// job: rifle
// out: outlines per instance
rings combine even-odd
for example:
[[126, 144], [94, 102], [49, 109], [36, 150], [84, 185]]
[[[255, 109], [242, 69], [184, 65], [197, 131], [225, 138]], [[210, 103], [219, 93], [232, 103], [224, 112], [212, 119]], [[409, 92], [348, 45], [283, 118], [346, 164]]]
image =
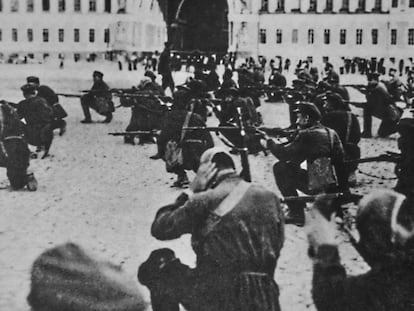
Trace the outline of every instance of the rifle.
[[130, 131], [128, 132], [109, 132], [108, 135], [115, 136], [128, 136], [130, 135], [135, 136], [143, 134], [146, 134], [156, 136], [160, 135], [156, 132], [158, 131]]
[[323, 196], [325, 198], [329, 200], [337, 199], [341, 200], [342, 205], [343, 204], [350, 203], [355, 203], [359, 201], [362, 197], [362, 195], [355, 194], [351, 193], [337, 192], [339, 193], [329, 193], [317, 195], [294, 196], [289, 196], [285, 197], [280, 201], [283, 203], [298, 202], [304, 202], [306, 203], [315, 201], [317, 197]]
[[355, 89], [364, 94], [366, 93], [367, 87], [366, 85], [360, 84], [344, 84], [341, 86], [346, 87], [350, 87]]
[[56, 93], [56, 95], [61, 96], [73, 98], [79, 98], [83, 96], [85, 94], [79, 94], [63, 93]]
[[251, 178], [250, 169], [248, 158], [248, 149], [246, 143], [247, 136], [245, 131], [253, 129], [256, 131], [256, 128], [252, 127], [245, 127], [242, 120], [242, 115], [241, 108], [237, 107], [238, 120], [237, 118], [238, 127], [222, 126], [224, 127], [183, 127], [183, 130], [187, 131], [196, 131], [200, 130], [220, 132], [221, 131], [237, 131], [240, 135], [242, 139], [242, 146], [231, 146], [229, 142], [225, 144], [235, 149], [240, 153], [242, 168], [243, 168], [242, 172], [242, 176], [245, 181], [251, 182]]
[[388, 151], [384, 154], [382, 154], [378, 156], [369, 157], [352, 160], [344, 161], [344, 162], [348, 164], [355, 163], [359, 163], [378, 162], [386, 162], [399, 163], [401, 160], [401, 154], [399, 153], [394, 152], [390, 151]]
[[160, 100], [163, 102], [172, 102], [173, 100], [171, 97], [162, 95], [158, 95], [146, 93], [132, 93], [124, 94], [116, 93], [115, 96], [122, 98], [155, 98]]

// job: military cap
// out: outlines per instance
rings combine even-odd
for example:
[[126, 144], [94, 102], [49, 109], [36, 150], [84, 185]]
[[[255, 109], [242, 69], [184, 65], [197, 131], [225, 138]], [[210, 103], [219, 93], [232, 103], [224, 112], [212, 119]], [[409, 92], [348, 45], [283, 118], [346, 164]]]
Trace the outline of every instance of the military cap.
[[34, 93], [36, 91], [37, 87], [35, 84], [32, 83], [28, 83], [24, 85], [21, 88], [21, 89], [23, 92], [24, 93]]
[[144, 75], [145, 77], [149, 77], [151, 80], [155, 80], [156, 78], [156, 77], [155, 73], [149, 70], [147, 70]]
[[330, 62], [326, 62], [325, 65], [326, 68], [333, 68], [333, 66]]
[[374, 72], [375, 73], [368, 73], [367, 75], [367, 79], [370, 80], [378, 80], [378, 79], [380, 75], [378, 73]]
[[102, 72], [98, 71], [94, 71], [93, 74], [93, 76], [100, 77], [98, 78], [103, 78], [104, 74]]
[[317, 121], [321, 119], [321, 117], [322, 117], [320, 112], [316, 105], [310, 102], [306, 102], [302, 101], [297, 104], [297, 109], [294, 110], [295, 112], [307, 115], [312, 118], [312, 119]]
[[28, 83], [31, 83], [40, 84], [40, 81], [38, 77], [34, 76], [29, 76], [26, 78], [26, 82]]
[[337, 76], [330, 76], [328, 80], [326, 81], [330, 82], [339, 83], [339, 77]]

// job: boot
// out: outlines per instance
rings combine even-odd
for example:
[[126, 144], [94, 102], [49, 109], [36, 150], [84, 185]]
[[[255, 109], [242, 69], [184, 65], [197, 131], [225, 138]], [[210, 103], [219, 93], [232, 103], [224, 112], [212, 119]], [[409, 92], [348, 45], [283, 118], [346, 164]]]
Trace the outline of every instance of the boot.
[[285, 224], [293, 224], [299, 227], [303, 227], [305, 223], [305, 215], [304, 210], [306, 206], [306, 203], [302, 203], [300, 202], [296, 203], [297, 202], [293, 203], [289, 204], [289, 208], [288, 212], [285, 216]]
[[172, 186], [173, 187], [183, 188], [189, 184], [189, 181], [186, 173], [178, 175], [177, 181], [174, 182]]
[[112, 113], [107, 113], [106, 116], [105, 121], [104, 119], [103, 123], [109, 123], [111, 122], [113, 117]]
[[61, 124], [59, 134], [59, 136], [63, 136], [66, 132], [66, 121], [62, 120], [60, 121], [62, 121]]
[[31, 191], [36, 191], [38, 186], [37, 180], [36, 179], [34, 175], [34, 173], [28, 173], [27, 176], [27, 185], [26, 185], [28, 190]]

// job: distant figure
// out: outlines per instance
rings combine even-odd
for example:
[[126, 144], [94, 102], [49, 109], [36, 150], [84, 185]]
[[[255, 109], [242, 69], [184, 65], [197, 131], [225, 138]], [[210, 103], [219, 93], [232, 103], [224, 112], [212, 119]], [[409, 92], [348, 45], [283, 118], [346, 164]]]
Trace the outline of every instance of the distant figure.
[[164, 91], [169, 87], [172, 93], [174, 90], [174, 81], [172, 76], [171, 67], [170, 45], [170, 43], [166, 41], [165, 46], [165, 47], [163, 51], [160, 56], [159, 60], [158, 69], [158, 73], [162, 75], [162, 86], [164, 90]]
[[108, 86], [103, 80], [104, 73], [97, 71], [93, 71], [93, 79], [94, 83], [90, 91], [86, 94], [81, 97], [81, 104], [85, 118], [81, 123], [92, 123], [92, 121], [89, 109], [91, 108], [100, 114], [106, 117], [103, 123], [110, 123], [112, 119], [112, 112], [114, 112], [114, 105], [112, 101], [112, 96], [109, 90]]

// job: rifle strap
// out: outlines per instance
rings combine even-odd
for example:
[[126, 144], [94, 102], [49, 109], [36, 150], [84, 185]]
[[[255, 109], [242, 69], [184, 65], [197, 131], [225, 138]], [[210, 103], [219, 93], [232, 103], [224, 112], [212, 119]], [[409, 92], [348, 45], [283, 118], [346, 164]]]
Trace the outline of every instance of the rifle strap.
[[191, 112], [188, 112], [186, 115], [183, 125], [181, 133], [180, 144], [183, 141], [186, 133], [186, 129], [184, 128], [187, 128], [189, 124], [190, 119], [192, 114]]
[[351, 112], [347, 112], [347, 125], [346, 134], [345, 143], [348, 143], [351, 130], [352, 116]]

